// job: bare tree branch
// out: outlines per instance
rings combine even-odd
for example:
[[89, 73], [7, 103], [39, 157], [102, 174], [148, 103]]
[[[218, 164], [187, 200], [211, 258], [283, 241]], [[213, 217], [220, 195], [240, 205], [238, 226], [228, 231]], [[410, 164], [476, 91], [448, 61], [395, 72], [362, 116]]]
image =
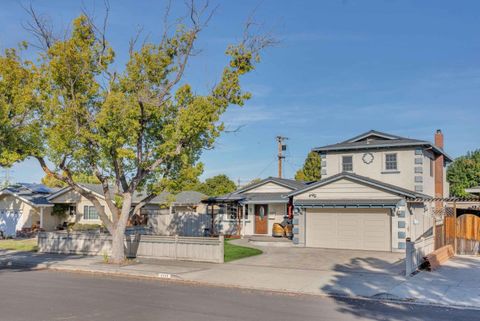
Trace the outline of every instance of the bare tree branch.
[[31, 21], [28, 21], [24, 24], [22, 24], [24, 29], [33, 34], [39, 43], [38, 45], [31, 43], [31, 45], [37, 48], [45, 51], [49, 49], [53, 44], [56, 40], [53, 34], [53, 29], [52, 25], [47, 17], [38, 14], [33, 7], [31, 3], [28, 7], [22, 5], [23, 8], [31, 18]]

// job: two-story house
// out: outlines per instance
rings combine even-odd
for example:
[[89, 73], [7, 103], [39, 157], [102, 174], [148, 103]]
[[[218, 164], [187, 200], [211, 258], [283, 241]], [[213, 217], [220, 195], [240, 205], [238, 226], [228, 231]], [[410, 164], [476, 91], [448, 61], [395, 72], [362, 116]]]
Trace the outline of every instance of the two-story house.
[[422, 200], [426, 199], [448, 197], [449, 189], [446, 179], [446, 165], [452, 160], [444, 151], [443, 133], [439, 130], [435, 133], [435, 143], [402, 137], [372, 130], [342, 142], [312, 149], [320, 154], [322, 161], [322, 179], [317, 182], [289, 194], [295, 207], [294, 228], [294, 242], [301, 246], [331, 248], [389, 251], [402, 251], [405, 247], [405, 240], [408, 236], [413, 240], [432, 232], [434, 222], [428, 205]]

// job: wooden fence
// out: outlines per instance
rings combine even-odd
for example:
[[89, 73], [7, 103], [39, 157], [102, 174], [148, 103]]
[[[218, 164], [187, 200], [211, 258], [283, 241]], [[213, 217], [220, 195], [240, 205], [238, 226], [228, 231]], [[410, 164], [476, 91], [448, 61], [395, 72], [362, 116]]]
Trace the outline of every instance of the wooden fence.
[[446, 214], [443, 219], [443, 224], [436, 226], [434, 236], [435, 234], [435, 250], [446, 245], [452, 245], [456, 254], [463, 255], [476, 255], [480, 254], [480, 217], [472, 214], [468, 214], [468, 211], [457, 217], [457, 212], [455, 208], [453, 211], [446, 211]]
[[[127, 257], [143, 257], [152, 258], [197, 261], [220, 263], [224, 263], [224, 237], [222, 236], [215, 238], [193, 237], [165, 236], [143, 235], [138, 234], [134, 235], [127, 235], [125, 239], [125, 253]], [[62, 254], [103, 255], [111, 253], [111, 244], [112, 240], [110, 235], [97, 233], [88, 233], [44, 232], [38, 233], [38, 242], [39, 252]]]
[[464, 214], [456, 219], [456, 228], [454, 229], [456, 233], [455, 243], [456, 253], [460, 255], [476, 255], [480, 254], [480, 218], [474, 215], [468, 214]]

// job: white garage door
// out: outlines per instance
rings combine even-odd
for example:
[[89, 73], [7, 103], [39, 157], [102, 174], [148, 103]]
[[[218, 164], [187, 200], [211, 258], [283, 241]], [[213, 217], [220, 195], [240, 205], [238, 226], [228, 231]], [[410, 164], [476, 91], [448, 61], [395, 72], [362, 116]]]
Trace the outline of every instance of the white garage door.
[[15, 236], [16, 234], [16, 227], [20, 217], [21, 213], [20, 211], [16, 210], [10, 210], [0, 209], [0, 231], [2, 231], [5, 236]]
[[372, 250], [381, 251], [391, 251], [390, 220], [389, 210], [381, 209], [308, 209], [306, 220], [306, 246], [311, 247], [346, 249]]

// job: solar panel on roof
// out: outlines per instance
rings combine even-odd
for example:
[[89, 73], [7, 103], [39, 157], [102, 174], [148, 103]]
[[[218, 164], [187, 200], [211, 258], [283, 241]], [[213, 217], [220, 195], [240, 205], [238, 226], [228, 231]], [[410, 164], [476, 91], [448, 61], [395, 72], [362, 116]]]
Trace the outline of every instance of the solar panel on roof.
[[23, 183], [21, 183], [21, 185], [29, 190], [34, 193], [45, 193], [43, 194], [51, 193], [51, 191], [49, 188], [42, 184]]

